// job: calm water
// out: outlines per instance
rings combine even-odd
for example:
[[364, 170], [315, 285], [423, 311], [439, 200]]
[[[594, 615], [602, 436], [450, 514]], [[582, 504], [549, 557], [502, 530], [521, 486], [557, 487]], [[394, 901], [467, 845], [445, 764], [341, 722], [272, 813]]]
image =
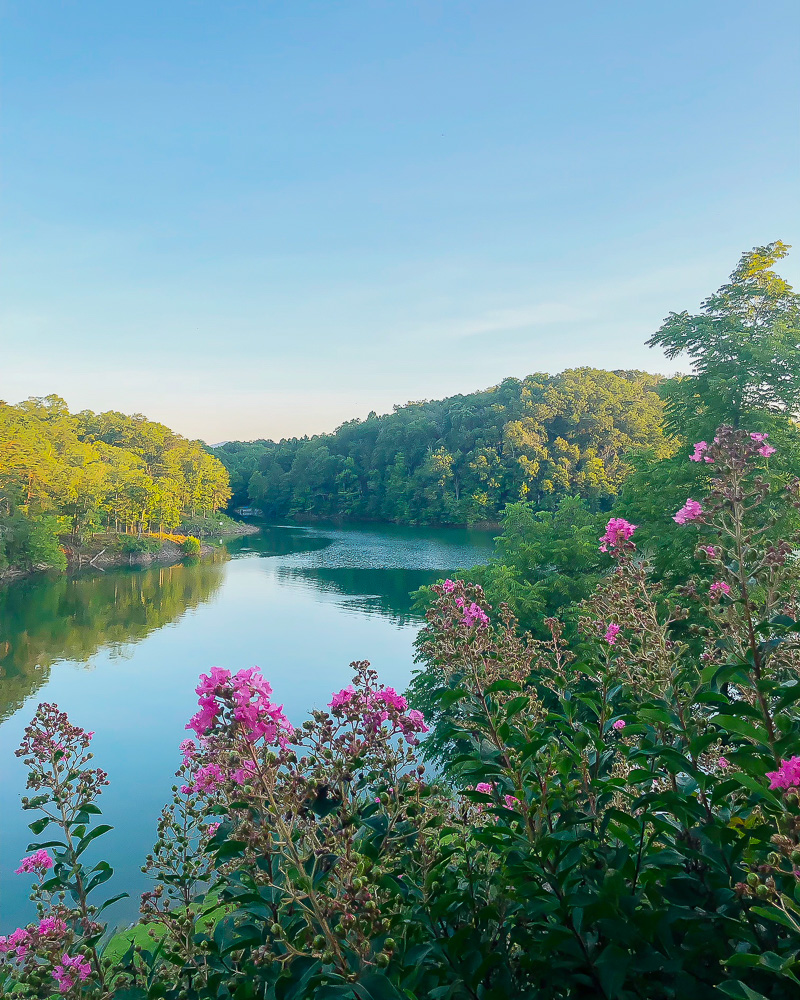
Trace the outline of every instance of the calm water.
[[[36, 817], [19, 809], [26, 773], [13, 754], [38, 701], [56, 702], [74, 722], [96, 733], [93, 747], [98, 765], [108, 770], [111, 783], [101, 798], [105, 820], [116, 828], [103, 839], [102, 853], [118, 872], [102, 889], [140, 893], [146, 886], [139, 868], [153, 841], [157, 814], [168, 798], [186, 721], [193, 714], [197, 676], [213, 664], [235, 669], [259, 664], [292, 721], [300, 723], [310, 708], [324, 706], [331, 692], [350, 682], [349, 662], [369, 658], [385, 683], [403, 689], [412, 674], [413, 642], [420, 626], [408, 592], [458, 568], [485, 561], [492, 550], [491, 534], [463, 530], [394, 527], [316, 528], [265, 526], [259, 535], [242, 537], [227, 547], [233, 559], [137, 571], [113, 571], [85, 577], [25, 580], [0, 591], [0, 932], [32, 918], [28, 881], [12, 874], [30, 839], [26, 823]], [[136, 898], [118, 904], [112, 912], [118, 923], [136, 918]]]

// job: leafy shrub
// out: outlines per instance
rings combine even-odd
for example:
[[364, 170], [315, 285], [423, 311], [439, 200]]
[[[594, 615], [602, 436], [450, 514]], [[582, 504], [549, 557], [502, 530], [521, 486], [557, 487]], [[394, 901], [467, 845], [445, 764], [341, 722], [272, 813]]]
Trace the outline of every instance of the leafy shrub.
[[124, 534], [118, 536], [115, 543], [121, 553], [128, 554], [154, 553], [159, 551], [162, 543], [159, 539], [150, 537], [146, 535], [134, 535]]
[[61, 570], [66, 567], [66, 559], [58, 541], [58, 525], [55, 517], [47, 517], [32, 519], [20, 513], [14, 513], [0, 518], [0, 569], [10, 565], [25, 570], [43, 566]]
[[[511, 610], [489, 606], [479, 585], [448, 581], [439, 586], [419, 642], [441, 776], [426, 779], [416, 740], [428, 729], [424, 716], [395, 691], [381, 686], [367, 663], [356, 663], [353, 682], [297, 729], [288, 722], [258, 670], [213, 670], [200, 679], [198, 712], [188, 723], [198, 740], [184, 740], [174, 799], [163, 811], [146, 869], [155, 879], [141, 909], [154, 943], [111, 961], [101, 947], [102, 921], [87, 897], [111, 875], [105, 862], [85, 870], [82, 851], [109, 827], [89, 829], [106, 776], [88, 766], [90, 737], [52, 706], [40, 706], [20, 749], [29, 767], [34, 836], [55, 824], [61, 838], [34, 844], [19, 870], [35, 873], [39, 920], [0, 943], [7, 992], [15, 982], [21, 997], [47, 996], [57, 981], [62, 995], [78, 998], [263, 998], [267, 1000], [530, 997], [539, 1000], [704, 998], [717, 993], [742, 1000], [790, 1000], [800, 988], [800, 716], [798, 580], [791, 544], [772, 538], [768, 487], [757, 469], [772, 447], [761, 436], [721, 427], [714, 444], [700, 450], [716, 471], [710, 494], [699, 503], [690, 497], [673, 516], [696, 540], [696, 557], [707, 572], [675, 598], [650, 583], [649, 567], [636, 548], [634, 524], [611, 518], [600, 541], [611, 568], [581, 609], [581, 645], [569, 647], [560, 622], [551, 617], [546, 640], [520, 635]], [[692, 606], [704, 609], [691, 641], [678, 638]], [[797, 504], [797, 482], [782, 497]]]
[[188, 556], [198, 556], [201, 551], [201, 545], [198, 539], [192, 536], [187, 536], [180, 546], [184, 554]]

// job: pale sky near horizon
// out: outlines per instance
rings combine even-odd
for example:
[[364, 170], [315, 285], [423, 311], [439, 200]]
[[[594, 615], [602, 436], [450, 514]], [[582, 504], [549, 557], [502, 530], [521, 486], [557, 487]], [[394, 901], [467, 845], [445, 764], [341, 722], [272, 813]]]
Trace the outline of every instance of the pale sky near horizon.
[[[0, 398], [10, 401], [56, 392], [75, 409], [138, 411], [207, 442], [316, 433], [407, 401], [473, 391], [509, 377], [584, 365], [669, 372], [678, 367], [643, 345], [670, 310], [691, 309], [726, 279], [743, 250], [777, 239], [800, 244], [798, 100], [800, 93], [800, 4], [795, 0], [674, 0], [670, 3], [515, 0], [388, 2], [301, 0], [69, 0], [0, 0]], [[778, 270], [800, 286], [800, 245]]]

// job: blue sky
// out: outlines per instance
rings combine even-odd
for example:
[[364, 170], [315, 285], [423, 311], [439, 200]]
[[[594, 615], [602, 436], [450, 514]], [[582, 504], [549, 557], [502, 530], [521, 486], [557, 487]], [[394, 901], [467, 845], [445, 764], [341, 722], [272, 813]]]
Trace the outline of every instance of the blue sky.
[[[586, 364], [668, 371], [676, 367], [642, 345], [670, 309], [693, 308], [725, 279], [744, 249], [776, 239], [800, 241], [798, 105], [800, 10], [797, 0], [628, 2], [275, 0], [71, 0], [2, 0], [0, 32], [0, 397], [10, 400], [56, 392], [76, 408], [136, 410], [207, 441], [313, 433], [397, 403], [470, 391], [513, 376]], [[781, 271], [800, 285], [800, 246]]]

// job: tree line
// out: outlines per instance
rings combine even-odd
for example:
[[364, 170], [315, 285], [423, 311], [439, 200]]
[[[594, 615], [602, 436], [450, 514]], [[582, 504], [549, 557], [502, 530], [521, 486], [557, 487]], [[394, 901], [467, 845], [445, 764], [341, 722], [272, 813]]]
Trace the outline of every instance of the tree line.
[[79, 540], [96, 531], [108, 531], [138, 534], [149, 531], [173, 532], [186, 516], [209, 515], [225, 506], [230, 497], [228, 473], [220, 461], [199, 441], [190, 441], [165, 426], [137, 414], [130, 416], [114, 411], [71, 413], [63, 398], [54, 395], [26, 400], [14, 406], [0, 401], [0, 569], [7, 565], [26, 567], [38, 563], [57, 565], [63, 562], [57, 535], [66, 533]]
[[506, 504], [521, 500], [552, 508], [560, 496], [575, 493], [597, 507], [608, 507], [631, 468], [629, 455], [644, 448], [663, 458], [674, 448], [663, 428], [664, 410], [659, 391], [660, 377], [637, 371], [607, 371], [580, 367], [554, 376], [539, 373], [522, 379], [506, 378], [501, 384], [479, 392], [397, 406], [391, 414], [346, 422], [333, 433], [279, 441], [228, 442], [214, 451], [230, 472], [235, 504], [254, 504], [268, 517], [322, 517], [414, 523], [469, 523], [498, 520]]

